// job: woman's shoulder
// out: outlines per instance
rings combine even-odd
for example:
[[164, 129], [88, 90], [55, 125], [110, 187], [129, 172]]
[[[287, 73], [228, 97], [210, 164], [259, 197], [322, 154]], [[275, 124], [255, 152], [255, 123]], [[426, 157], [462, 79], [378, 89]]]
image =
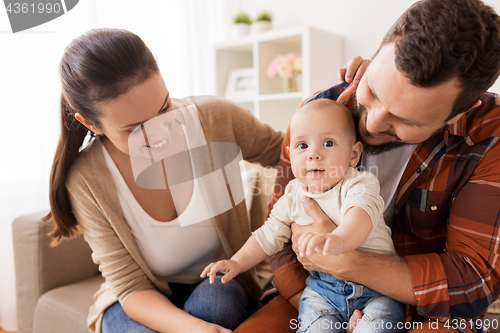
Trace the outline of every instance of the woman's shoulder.
[[208, 108], [213, 107], [217, 107], [233, 105], [238, 105], [233, 102], [229, 100], [222, 97], [211, 95], [202, 95], [200, 96], [190, 96], [180, 99], [173, 99], [174, 105], [177, 103], [188, 105], [195, 104], [200, 107], [206, 107]]
[[223, 114], [225, 116], [234, 114], [236, 112], [243, 111], [248, 113], [250, 112], [238, 104], [235, 103], [222, 97], [205, 95], [206, 96], [192, 96], [181, 99], [174, 99], [173, 102], [175, 107], [180, 107], [192, 105], [194, 104], [197, 108], [199, 112], [201, 117], [215, 117], [220, 118]]
[[178, 109], [184, 107], [188, 107], [193, 104], [196, 108], [198, 117], [204, 130], [206, 131], [215, 132], [211, 134], [223, 137], [229, 133], [231, 133], [236, 129], [237, 129], [243, 132], [246, 126], [251, 126], [254, 120], [251, 112], [239, 105], [233, 102], [223, 98], [215, 96], [198, 96], [194, 97], [189, 97], [179, 100], [173, 100], [174, 107]]

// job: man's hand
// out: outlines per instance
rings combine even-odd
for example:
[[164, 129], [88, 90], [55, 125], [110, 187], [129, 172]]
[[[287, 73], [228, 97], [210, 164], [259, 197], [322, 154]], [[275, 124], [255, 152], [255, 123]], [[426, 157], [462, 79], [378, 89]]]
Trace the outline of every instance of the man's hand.
[[369, 64], [370, 64], [370, 60], [364, 59], [359, 56], [349, 59], [349, 62], [342, 67], [339, 72], [339, 78], [341, 81], [345, 81], [349, 83], [353, 83], [356, 85], [358, 85], [362, 77], [366, 71]]
[[336, 256], [323, 256], [322, 254], [314, 253], [309, 256], [302, 256], [298, 255], [297, 259], [307, 271], [316, 271], [332, 275], [339, 279], [348, 279], [343, 275], [346, 273], [346, 269], [350, 269], [350, 264], [356, 262], [357, 251], [353, 251]]
[[300, 253], [299, 252], [298, 247], [298, 241], [300, 237], [303, 233], [309, 232], [326, 233], [330, 233], [337, 227], [330, 219], [322, 210], [315, 200], [305, 196], [302, 199], [302, 204], [307, 214], [313, 218], [314, 222], [313, 224], [306, 226], [302, 226], [292, 223], [292, 239], [293, 249], [296, 254]]

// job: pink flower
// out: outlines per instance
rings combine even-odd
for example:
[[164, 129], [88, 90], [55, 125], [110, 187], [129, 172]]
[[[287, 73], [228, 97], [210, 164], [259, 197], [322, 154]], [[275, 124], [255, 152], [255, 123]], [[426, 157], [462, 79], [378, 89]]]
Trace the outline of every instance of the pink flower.
[[270, 63], [267, 69], [267, 76], [271, 78], [272, 78], [276, 77], [278, 73], [277, 69], [277, 65], [276, 61], [274, 61]]
[[292, 65], [293, 65], [294, 61], [296, 57], [295, 53], [291, 52], [292, 53], [289, 53], [285, 56], [286, 62]]
[[302, 61], [301, 57], [296, 55], [293, 51], [285, 55], [277, 55], [273, 60], [267, 67], [267, 77], [274, 78], [278, 76], [281, 78], [291, 78], [297, 74], [301, 73], [302, 67]]

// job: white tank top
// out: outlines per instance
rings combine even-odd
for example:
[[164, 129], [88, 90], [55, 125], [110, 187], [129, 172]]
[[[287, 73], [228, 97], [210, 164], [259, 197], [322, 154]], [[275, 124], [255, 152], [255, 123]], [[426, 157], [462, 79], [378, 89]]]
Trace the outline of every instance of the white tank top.
[[[118, 195], [125, 219], [129, 226], [144, 260], [154, 275], [161, 278], [165, 278], [168, 282], [181, 283], [195, 283], [201, 281], [200, 275], [204, 267], [210, 263], [225, 258], [224, 252], [212, 218], [195, 224], [181, 227], [178, 218], [168, 222], [162, 222], [154, 219], [142, 208], [133, 195], [111, 157], [103, 145], [105, 159], [117, 189]], [[199, 200], [205, 200], [198, 181], [195, 179], [192, 197], [190, 201], [182, 215], [189, 214], [197, 209]]]

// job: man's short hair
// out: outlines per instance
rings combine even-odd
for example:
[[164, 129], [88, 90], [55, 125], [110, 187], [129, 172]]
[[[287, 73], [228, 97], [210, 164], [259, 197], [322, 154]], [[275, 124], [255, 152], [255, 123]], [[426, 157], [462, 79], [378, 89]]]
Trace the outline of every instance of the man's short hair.
[[494, 9], [479, 0], [423, 0], [412, 5], [395, 23], [386, 34], [379, 49], [389, 43], [395, 43], [395, 60], [396, 66], [415, 86], [427, 88], [436, 86], [454, 78], [458, 79], [462, 92], [454, 102], [452, 113], [448, 119], [468, 110], [476, 103], [495, 82], [500, 72], [500, 18]]

